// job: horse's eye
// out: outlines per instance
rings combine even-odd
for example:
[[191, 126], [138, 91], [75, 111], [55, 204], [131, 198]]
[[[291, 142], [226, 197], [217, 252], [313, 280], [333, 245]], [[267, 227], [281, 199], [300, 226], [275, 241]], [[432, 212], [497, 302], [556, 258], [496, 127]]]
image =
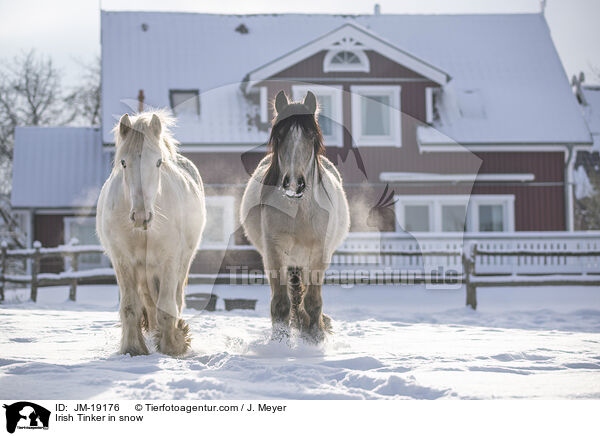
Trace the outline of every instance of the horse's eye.
[[157, 167], [160, 167], [162, 163], [162, 159], [159, 159], [156, 164]]
[[123, 160], [120, 161], [123, 168], [126, 168], [126, 164], [125, 160], [121, 159]]

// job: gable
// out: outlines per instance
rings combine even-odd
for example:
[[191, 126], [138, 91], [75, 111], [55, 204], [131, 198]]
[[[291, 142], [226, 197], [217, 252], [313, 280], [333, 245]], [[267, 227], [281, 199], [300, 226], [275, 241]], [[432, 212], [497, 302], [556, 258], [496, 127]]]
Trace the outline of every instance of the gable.
[[426, 77], [388, 58], [373, 50], [365, 50], [364, 53], [368, 59], [369, 67], [369, 71], [332, 71], [326, 72], [324, 66], [328, 50], [321, 50], [321, 51], [283, 70], [268, 78], [269, 79], [295, 79], [318, 78], [361, 78], [366, 77], [377, 78], [410, 79], [417, 81], [430, 81]]
[[366, 29], [354, 23], [346, 23], [340, 27], [250, 72], [247, 77], [248, 81], [247, 88], [251, 88], [262, 81], [275, 76], [303, 60], [320, 53], [325, 52], [346, 50], [350, 52], [355, 51], [364, 52], [368, 51], [377, 53], [425, 78], [430, 80], [440, 85], [447, 83], [450, 79], [449, 75], [440, 69], [403, 50]]

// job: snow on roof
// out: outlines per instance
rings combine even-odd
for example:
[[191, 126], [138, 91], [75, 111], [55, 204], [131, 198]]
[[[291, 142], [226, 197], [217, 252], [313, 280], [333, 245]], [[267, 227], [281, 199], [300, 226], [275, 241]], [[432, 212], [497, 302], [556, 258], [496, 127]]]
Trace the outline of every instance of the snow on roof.
[[353, 22], [348, 22], [328, 33], [292, 51], [284, 56], [273, 60], [248, 74], [248, 80], [251, 86], [260, 81], [266, 79], [298, 62], [311, 56], [322, 50], [338, 50], [342, 48], [355, 48], [355, 42], [360, 42], [361, 48], [373, 50], [439, 84], [444, 84], [451, 79], [447, 73], [402, 50], [388, 41], [375, 34], [368, 29]]
[[[111, 127], [121, 114], [133, 109], [122, 100], [135, 101], [139, 90], [144, 89], [147, 104], [156, 107], [169, 107], [169, 89], [200, 89], [201, 109], [200, 120], [181, 120], [174, 133], [182, 143], [258, 143], [266, 141], [266, 133], [248, 127], [245, 102], [241, 107], [231, 107], [245, 98], [239, 94], [205, 104], [205, 92], [227, 85], [230, 93], [240, 93], [235, 89], [248, 73], [350, 22], [363, 27], [408, 53], [448, 73], [452, 79], [443, 94], [454, 94], [458, 102], [462, 93], [475, 93], [484, 106], [475, 118], [466, 114], [441, 111], [441, 119], [436, 128], [460, 143], [589, 143], [591, 139], [554, 46], [545, 20], [541, 14], [479, 15], [369, 15], [362, 16], [285, 14], [281, 15], [215, 15], [190, 13], [140, 12], [112, 12], [102, 11], [103, 139], [105, 143], [112, 143]], [[213, 118], [230, 119], [220, 128], [213, 123], [204, 123], [209, 111]], [[242, 24], [247, 28], [247, 33], [235, 31]]]
[[16, 127], [11, 202], [14, 207], [95, 207], [100, 189], [109, 172], [110, 164], [110, 153], [102, 150], [99, 128], [85, 127]]
[[593, 150], [600, 152], [600, 86], [582, 86], [581, 91], [585, 100], [585, 104], [583, 107], [583, 112], [591, 134], [593, 139]]

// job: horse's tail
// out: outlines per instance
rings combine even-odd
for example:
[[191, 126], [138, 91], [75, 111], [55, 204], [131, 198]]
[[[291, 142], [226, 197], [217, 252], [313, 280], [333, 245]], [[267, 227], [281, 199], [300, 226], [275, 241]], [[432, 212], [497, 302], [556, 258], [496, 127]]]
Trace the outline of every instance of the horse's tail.
[[288, 267], [288, 286], [291, 303], [291, 310], [290, 312], [291, 324], [299, 330], [308, 327], [309, 323], [309, 318], [302, 306], [305, 290], [302, 278], [302, 269], [299, 267]]

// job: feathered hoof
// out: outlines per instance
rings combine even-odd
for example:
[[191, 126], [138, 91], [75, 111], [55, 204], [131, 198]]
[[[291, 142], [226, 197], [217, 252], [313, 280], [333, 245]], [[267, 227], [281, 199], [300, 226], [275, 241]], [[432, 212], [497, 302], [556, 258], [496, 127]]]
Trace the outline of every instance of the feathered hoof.
[[150, 354], [148, 349], [144, 342], [140, 344], [134, 345], [121, 346], [121, 354], [127, 355], [128, 353], [131, 357], [135, 356], [142, 355], [148, 355]]
[[176, 325], [175, 329], [172, 330], [171, 334], [164, 334], [164, 332], [157, 332], [156, 336], [156, 340], [158, 351], [171, 356], [180, 356], [184, 354], [189, 350], [191, 342], [191, 336], [189, 330], [189, 325], [182, 319], [178, 319]]
[[272, 326], [271, 341], [277, 342], [281, 342], [285, 340], [287, 341], [289, 339], [290, 335], [290, 331], [289, 326], [287, 326], [283, 324], [276, 324]]
[[322, 314], [323, 325], [325, 332], [329, 334], [333, 334], [332, 322], [331, 318], [327, 315], [326, 314]]

